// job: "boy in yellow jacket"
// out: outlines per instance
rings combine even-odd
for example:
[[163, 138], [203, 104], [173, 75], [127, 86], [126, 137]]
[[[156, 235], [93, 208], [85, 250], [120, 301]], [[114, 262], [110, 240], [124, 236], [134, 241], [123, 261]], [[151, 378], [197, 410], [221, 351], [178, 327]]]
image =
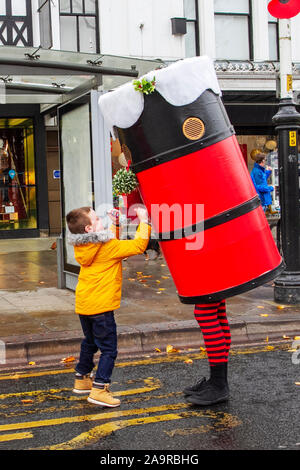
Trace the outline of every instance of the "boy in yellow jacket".
[[[73, 392], [78, 393], [89, 393], [88, 401], [101, 406], [115, 407], [120, 405], [120, 400], [114, 398], [109, 390], [109, 386], [114, 365], [117, 355], [117, 334], [114, 316], [114, 310], [120, 308], [122, 281], [122, 259], [133, 255], [142, 254], [146, 249], [151, 232], [146, 209], [140, 208], [136, 210], [140, 224], [133, 240], [119, 240], [111, 229], [104, 230], [100, 219], [91, 207], [83, 207], [69, 212], [66, 218], [69, 230], [68, 242], [74, 246], [75, 259], [81, 265], [75, 296], [75, 311], [79, 316], [84, 335], [81, 347], [79, 361], [75, 369], [76, 371], [75, 382]], [[101, 353], [94, 381], [91, 374], [94, 367], [93, 356], [99, 349]]]

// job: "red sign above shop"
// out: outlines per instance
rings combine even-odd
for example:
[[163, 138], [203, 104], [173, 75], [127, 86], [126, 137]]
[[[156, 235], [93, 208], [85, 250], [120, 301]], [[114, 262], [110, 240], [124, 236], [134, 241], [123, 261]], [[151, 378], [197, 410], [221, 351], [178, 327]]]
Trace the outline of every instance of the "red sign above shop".
[[270, 14], [274, 17], [281, 19], [288, 19], [293, 17], [297, 15], [300, 11], [300, 0], [272, 0], [268, 5], [268, 10]]

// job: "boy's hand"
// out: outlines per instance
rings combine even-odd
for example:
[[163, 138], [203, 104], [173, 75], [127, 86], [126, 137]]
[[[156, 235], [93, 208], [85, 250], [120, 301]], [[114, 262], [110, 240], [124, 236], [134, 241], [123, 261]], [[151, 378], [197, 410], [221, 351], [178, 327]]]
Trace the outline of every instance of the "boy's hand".
[[140, 222], [147, 223], [148, 223], [148, 213], [146, 209], [142, 207], [138, 207], [140, 208], [135, 209], [137, 216]]
[[111, 210], [107, 213], [110, 218], [114, 224], [118, 224], [119, 223], [120, 213], [117, 209], [113, 209]]

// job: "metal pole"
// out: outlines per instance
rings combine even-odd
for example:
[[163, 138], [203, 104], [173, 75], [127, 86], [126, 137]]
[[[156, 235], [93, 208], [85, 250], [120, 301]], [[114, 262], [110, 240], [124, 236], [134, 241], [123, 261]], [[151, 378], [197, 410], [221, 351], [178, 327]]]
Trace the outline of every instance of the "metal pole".
[[297, 111], [293, 99], [292, 74], [291, 45], [290, 19], [279, 19], [280, 53], [280, 96], [279, 111], [273, 118], [273, 122], [278, 133], [278, 154], [279, 178], [281, 217], [281, 228], [282, 250], [284, 260], [286, 267], [282, 274], [275, 280], [274, 295], [275, 301], [287, 304], [295, 304], [300, 303], [300, 215], [298, 161], [298, 134], [300, 127], [300, 115]]
[[73, 63], [49, 61], [38, 59], [22, 59], [10, 57], [0, 57], [0, 64], [5, 66], [3, 74], [10, 75], [25, 74], [28, 72], [29, 75], [45, 75], [48, 68], [48, 75], [54, 74], [57, 75], [65, 75], [66, 71], [73, 75], [84, 74], [94, 75], [99, 74], [117, 76], [134, 77], [134, 78], [138, 77], [139, 72], [132, 65], [131, 69], [124, 69], [113, 67], [103, 67], [102, 65], [78, 63]]

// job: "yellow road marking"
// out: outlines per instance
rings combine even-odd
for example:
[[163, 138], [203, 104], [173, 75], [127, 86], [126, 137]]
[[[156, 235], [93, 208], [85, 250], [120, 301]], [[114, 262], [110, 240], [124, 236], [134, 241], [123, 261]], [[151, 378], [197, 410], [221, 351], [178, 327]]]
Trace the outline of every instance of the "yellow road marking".
[[38, 397], [41, 395], [47, 395], [47, 396], [51, 395], [55, 393], [59, 393], [65, 391], [69, 391], [72, 389], [70, 388], [63, 388], [59, 389], [39, 390], [24, 392], [12, 393], [4, 394], [0, 394], [0, 400], [4, 400], [8, 398], [14, 397], [16, 398], [26, 396], [34, 397]]
[[[151, 377], [144, 379], [139, 379], [147, 386], [121, 391], [116, 391], [111, 393], [115, 396], [124, 396], [136, 394], [145, 393], [156, 390], [161, 388], [161, 384], [160, 380]], [[55, 393], [59, 393], [65, 391], [71, 391], [73, 388], [62, 388], [60, 389], [38, 390], [33, 391], [13, 393], [3, 394], [0, 395], [0, 399], [3, 400], [7, 398], [15, 397], [16, 398], [26, 396], [37, 397], [42, 399], [38, 401], [44, 401], [44, 399], [50, 396]], [[74, 400], [78, 400], [78, 396], [72, 396], [67, 399], [70, 401]]]
[[[171, 413], [160, 415], [156, 415], [149, 417], [136, 418], [105, 423], [95, 427], [86, 432], [82, 433], [71, 440], [58, 444], [38, 449], [43, 450], [72, 450], [81, 448], [85, 446], [96, 442], [100, 439], [106, 437], [112, 433], [130, 426], [136, 426], [155, 423], [184, 419], [195, 416], [199, 417], [218, 418], [218, 415], [223, 415], [223, 413], [216, 413], [204, 411], [187, 411], [179, 414]], [[242, 424], [237, 420], [231, 420], [232, 427]]]
[[16, 433], [8, 434], [4, 434], [0, 436], [0, 442], [5, 442], [13, 440], [26, 439], [33, 438], [33, 434], [30, 432], [25, 432], [21, 433]]
[[[164, 363], [181, 362], [186, 361], [188, 357], [195, 360], [206, 358], [206, 352], [196, 353], [192, 353], [185, 354], [184, 352], [180, 355], [175, 354], [171, 354], [164, 356], [154, 357], [147, 359], [142, 359], [116, 363], [115, 368], [132, 367], [142, 365], [157, 364]], [[5, 373], [0, 376], [0, 380], [15, 380], [24, 378], [37, 377], [48, 375], [66, 374], [70, 373], [74, 374], [74, 368], [68, 369], [48, 370], [32, 372], [29, 373], [19, 372], [12, 374]], [[263, 346], [265, 347], [251, 348], [243, 350], [236, 350], [232, 349], [230, 352], [230, 355], [244, 354], [252, 354], [264, 352], [268, 351], [267, 346]]]
[[[70, 412], [74, 410], [86, 410], [86, 396], [78, 396], [78, 398], [74, 397], [74, 405], [69, 403], [68, 399], [63, 398], [63, 405], [53, 406], [45, 408], [39, 408], [38, 413], [39, 415], [47, 413]], [[13, 417], [35, 415], [37, 411], [36, 410], [35, 407], [25, 406], [22, 403], [14, 404], [13, 410], [10, 405], [0, 405], [0, 417], [2, 414], [5, 419]], [[132, 398], [122, 399], [122, 405], [134, 403], [145, 403], [151, 400], [158, 400], [174, 398], [180, 397], [183, 393], [179, 391], [177, 392], [173, 392], [162, 394], [155, 395], [151, 394], [144, 395], [140, 394], [139, 396]], [[57, 397], [57, 401], [60, 403], [62, 401], [62, 397]], [[8, 407], [11, 411], [9, 412], [7, 411]]]
[[221, 419], [216, 422], [212, 424], [201, 425], [196, 427], [190, 428], [180, 428], [174, 429], [170, 431], [162, 431], [166, 434], [171, 437], [178, 435], [183, 436], [188, 436], [194, 434], [200, 434], [205, 433], [209, 431], [226, 431], [231, 428], [242, 425], [242, 421], [241, 421], [235, 416], [231, 415], [225, 412], [224, 415]]
[[111, 423], [106, 423], [91, 429], [87, 432], [82, 433], [69, 441], [56, 445], [46, 447], [42, 450], [71, 450], [80, 448], [87, 444], [90, 444], [97, 441], [101, 438], [103, 438], [109, 435], [113, 432], [131, 426], [144, 425], [144, 424], [175, 420], [184, 418], [183, 416], [175, 414], [167, 414], [165, 415], [160, 415], [149, 417], [110, 422]]
[[108, 420], [121, 417], [132, 415], [136, 415], [150, 413], [154, 413], [163, 411], [176, 410], [183, 408], [186, 408], [191, 405], [184, 403], [179, 403], [177, 404], [170, 404], [159, 406], [154, 407], [129, 410], [123, 410], [108, 412], [104, 412], [90, 415], [74, 416], [62, 418], [56, 418], [44, 420], [27, 422], [15, 423], [0, 425], [0, 431], [11, 431], [21, 429], [30, 429], [34, 428], [59, 425], [78, 422], [83, 422], [103, 420]]
[[46, 375], [55, 375], [69, 373], [73, 373], [74, 375], [74, 369], [67, 369], [65, 370], [43, 371], [39, 371], [28, 373], [23, 373], [23, 372], [11, 374], [4, 374], [0, 376], [0, 380], [17, 380], [23, 378], [38, 377]]

